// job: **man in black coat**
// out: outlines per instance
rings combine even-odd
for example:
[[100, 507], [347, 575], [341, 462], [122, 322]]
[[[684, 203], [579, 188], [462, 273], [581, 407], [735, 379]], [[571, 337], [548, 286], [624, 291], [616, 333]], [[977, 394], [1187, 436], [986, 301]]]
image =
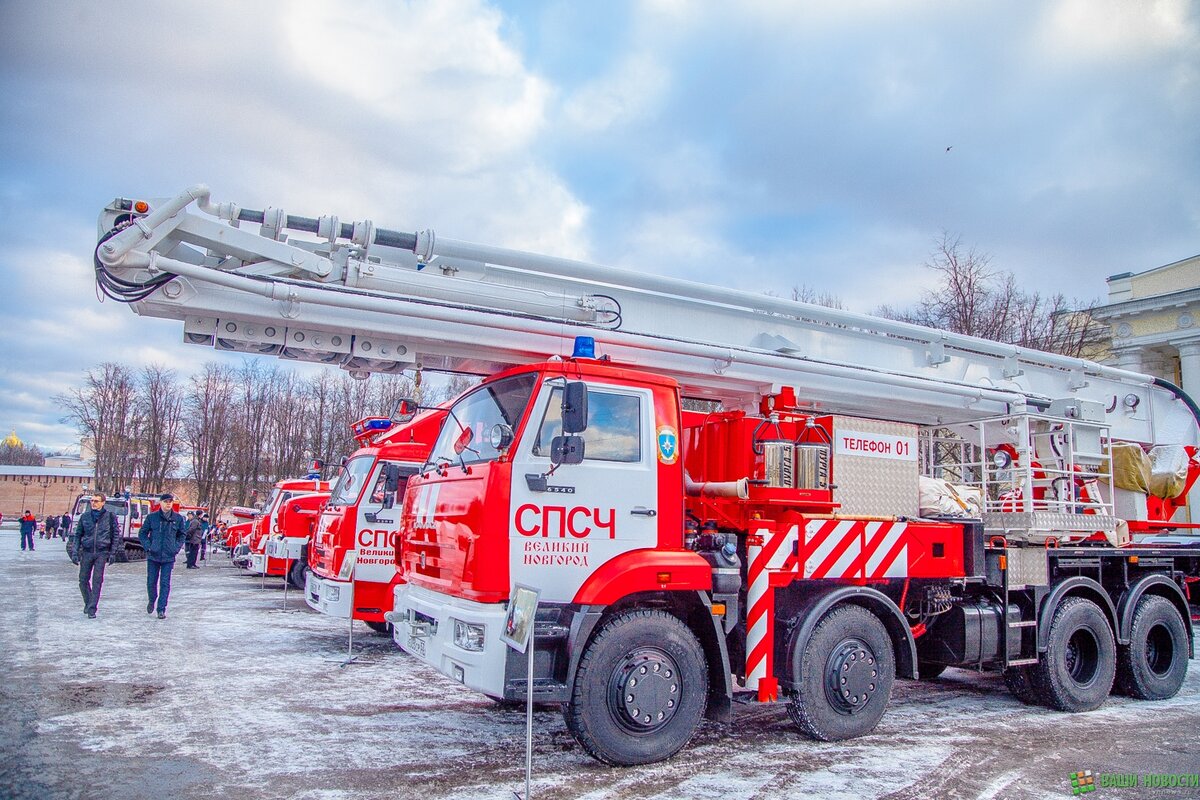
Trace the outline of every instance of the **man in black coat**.
[[168, 493], [160, 496], [160, 507], [145, 518], [138, 535], [146, 554], [148, 602], [147, 613], [153, 613], [156, 607], [159, 620], [164, 618], [170, 589], [171, 575], [176, 558], [186, 538], [186, 524], [181, 514], [173, 509], [174, 497]]
[[84, 611], [89, 618], [95, 619], [106, 565], [113, 559], [119, 539], [115, 515], [105, 507], [105, 496], [101, 493], [93, 493], [90, 502], [90, 510], [83, 512], [78, 518], [73, 535], [73, 559], [79, 566], [79, 585], [84, 603]]

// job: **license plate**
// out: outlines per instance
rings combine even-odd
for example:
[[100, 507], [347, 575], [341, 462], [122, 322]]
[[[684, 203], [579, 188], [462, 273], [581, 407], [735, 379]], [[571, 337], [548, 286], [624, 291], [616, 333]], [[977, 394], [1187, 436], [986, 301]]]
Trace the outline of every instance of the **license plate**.
[[424, 638], [410, 636], [407, 640], [406, 649], [412, 654], [422, 658], [426, 657], [426, 643]]

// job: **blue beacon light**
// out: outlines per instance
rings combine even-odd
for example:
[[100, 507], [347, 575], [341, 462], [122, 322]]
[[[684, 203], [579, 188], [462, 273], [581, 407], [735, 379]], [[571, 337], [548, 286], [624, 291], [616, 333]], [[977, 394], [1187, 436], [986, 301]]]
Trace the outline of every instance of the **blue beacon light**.
[[573, 358], [580, 358], [595, 359], [595, 341], [593, 337], [587, 336], [577, 336], [574, 340], [574, 347]]

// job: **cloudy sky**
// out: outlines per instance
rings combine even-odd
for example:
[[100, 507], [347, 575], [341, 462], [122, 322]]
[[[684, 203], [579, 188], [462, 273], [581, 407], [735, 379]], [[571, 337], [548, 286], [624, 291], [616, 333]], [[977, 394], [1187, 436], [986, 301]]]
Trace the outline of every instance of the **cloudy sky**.
[[167, 196], [197, 181], [210, 184], [216, 201], [352, 219], [608, 263], [785, 296], [797, 284], [837, 295], [855, 312], [912, 302], [931, 278], [921, 267], [941, 231], [959, 235], [1033, 290], [1087, 300], [1104, 297], [1106, 276], [1158, 266], [1200, 253], [1200, 4], [1186, 0], [901, 1], [891, 0], [692, 2], [688, 0], [501, 2], [475, 0], [111, 3], [1, 0], [0, 16], [0, 429], [53, 450], [75, 441], [51, 399], [102, 360], [169, 363], [186, 373], [216, 354], [182, 343], [179, 323], [140, 319], [118, 304], [97, 302], [90, 263], [99, 209], [115, 196]]

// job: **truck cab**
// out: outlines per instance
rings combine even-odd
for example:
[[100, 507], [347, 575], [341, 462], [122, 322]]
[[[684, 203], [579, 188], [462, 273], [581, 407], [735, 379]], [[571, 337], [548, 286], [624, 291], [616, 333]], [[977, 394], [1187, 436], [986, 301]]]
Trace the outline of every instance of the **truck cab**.
[[[552, 620], [565, 633], [577, 612], [645, 592], [694, 592], [711, 588], [710, 566], [699, 554], [683, 548], [684, 514], [678, 390], [675, 381], [594, 360], [552, 361], [499, 373], [454, 401], [424, 469], [410, 481], [402, 516], [402, 569], [408, 583], [395, 588], [395, 639], [400, 646], [472, 688], [497, 699], [511, 699], [524, 670], [501, 640], [510, 592], [515, 583], [540, 589], [542, 606], [537, 620]], [[546, 671], [534, 693], [539, 700], [563, 700], [567, 665], [562, 660]], [[586, 402], [575, 388], [586, 383]]]
[[246, 552], [235, 554], [234, 563], [255, 575], [285, 575], [288, 565], [283, 558], [272, 559], [273, 563], [269, 564], [266, 552], [266, 542], [273, 533], [282, 532], [280, 525], [286, 503], [300, 495], [327, 494], [329, 490], [329, 482], [314, 478], [282, 480], [276, 483], [264, 503], [262, 515], [254, 520], [250, 533], [242, 539]]
[[429, 410], [402, 426], [379, 416], [355, 422], [351, 429], [362, 447], [345, 462], [328, 502], [322, 511], [309, 549], [305, 596], [310, 608], [334, 617], [358, 619], [381, 633], [390, 629], [383, 616], [392, 610], [393, 589], [401, 579], [396, 556], [400, 512], [409, 479], [426, 463], [432, 442], [446, 413], [441, 410]]

